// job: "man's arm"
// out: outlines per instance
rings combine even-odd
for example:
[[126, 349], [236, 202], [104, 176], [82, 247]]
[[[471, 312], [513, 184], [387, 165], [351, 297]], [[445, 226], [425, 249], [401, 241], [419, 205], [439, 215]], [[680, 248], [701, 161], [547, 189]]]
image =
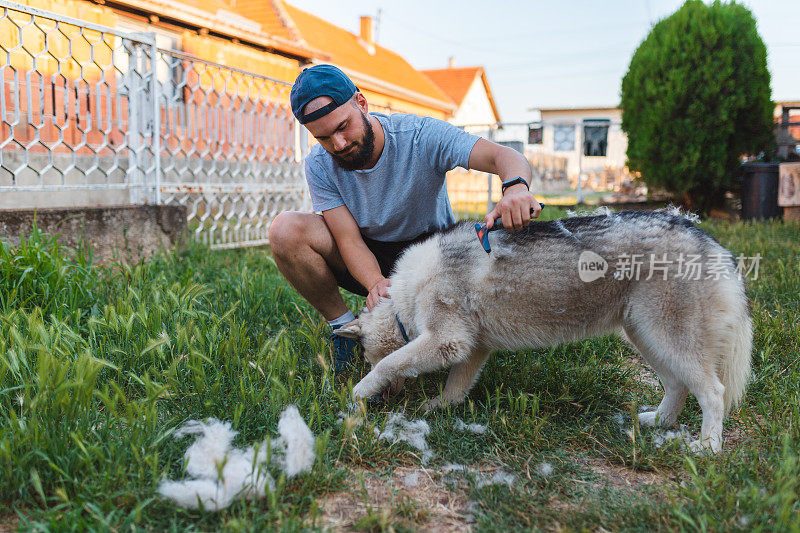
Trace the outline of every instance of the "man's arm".
[[333, 236], [339, 251], [351, 275], [370, 292], [367, 298], [367, 308], [370, 310], [379, 303], [381, 297], [389, 298], [387, 287], [391, 286], [389, 279], [383, 277], [377, 260], [365, 243], [354, 218], [346, 206], [341, 206], [322, 212], [325, 221]]
[[[532, 180], [532, 174], [530, 166], [526, 158], [517, 151], [481, 138], [474, 144], [469, 157], [469, 168], [498, 175], [503, 182], [520, 176], [530, 185]], [[501, 217], [504, 227], [508, 230], [518, 230], [529, 223], [531, 219], [538, 217], [541, 210], [541, 206], [524, 184], [517, 184], [507, 188], [501, 199], [492, 211], [485, 218], [488, 228], [492, 227], [497, 219]]]

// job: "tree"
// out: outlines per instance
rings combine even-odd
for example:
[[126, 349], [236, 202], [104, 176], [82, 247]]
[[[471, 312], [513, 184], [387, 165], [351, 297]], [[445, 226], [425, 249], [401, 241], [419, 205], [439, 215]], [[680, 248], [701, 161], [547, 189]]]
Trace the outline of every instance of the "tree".
[[772, 143], [773, 111], [765, 46], [757, 31], [755, 19], [747, 8], [739, 4], [715, 2], [709, 6], [698, 0], [689, 0], [673, 14], [657, 23], [635, 52], [623, 81], [621, 94], [622, 126], [628, 135], [628, 167], [640, 172], [645, 183], [678, 195], [689, 208], [705, 211], [721, 203], [736, 174], [741, 156], [767, 151]]

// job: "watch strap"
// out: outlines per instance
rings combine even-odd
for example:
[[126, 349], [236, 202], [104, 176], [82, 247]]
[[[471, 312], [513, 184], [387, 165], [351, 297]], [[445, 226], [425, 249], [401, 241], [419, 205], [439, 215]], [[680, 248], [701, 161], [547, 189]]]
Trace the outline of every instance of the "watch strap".
[[526, 188], [530, 189], [530, 186], [526, 180], [519, 176], [502, 182], [501, 189], [501, 194], [503, 194], [507, 188], [520, 183], [525, 184]]

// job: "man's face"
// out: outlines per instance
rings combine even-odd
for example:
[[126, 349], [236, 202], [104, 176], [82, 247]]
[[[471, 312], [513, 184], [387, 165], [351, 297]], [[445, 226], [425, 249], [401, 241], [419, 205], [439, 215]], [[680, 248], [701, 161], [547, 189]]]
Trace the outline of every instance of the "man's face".
[[[364, 111], [351, 101], [344, 104], [335, 109], [327, 115], [305, 125], [308, 130], [318, 141], [327, 152], [331, 154], [336, 163], [345, 170], [356, 170], [365, 168], [372, 158], [375, 137], [373, 129]], [[329, 97], [320, 97], [309, 103], [304, 110], [306, 114], [314, 111], [332, 101]]]

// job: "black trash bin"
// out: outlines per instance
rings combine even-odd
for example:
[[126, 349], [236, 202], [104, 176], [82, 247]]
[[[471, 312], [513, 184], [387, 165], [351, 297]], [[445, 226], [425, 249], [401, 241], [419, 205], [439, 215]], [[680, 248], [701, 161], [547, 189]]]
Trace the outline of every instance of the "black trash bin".
[[759, 163], [754, 162], [742, 164], [742, 220], [753, 220], [773, 218], [780, 218], [782, 211], [778, 204], [779, 172], [779, 163]]

